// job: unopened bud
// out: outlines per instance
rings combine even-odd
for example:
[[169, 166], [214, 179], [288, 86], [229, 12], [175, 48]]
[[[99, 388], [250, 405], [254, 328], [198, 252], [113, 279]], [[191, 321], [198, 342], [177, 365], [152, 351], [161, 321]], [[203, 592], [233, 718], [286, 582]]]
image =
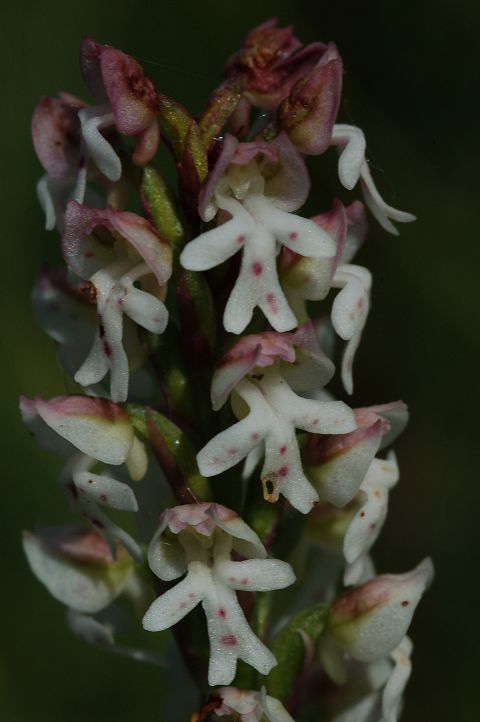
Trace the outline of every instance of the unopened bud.
[[418, 602], [433, 578], [433, 565], [428, 557], [420, 563], [412, 572], [398, 575], [382, 575], [344, 594], [332, 604], [329, 622], [329, 631], [342, 648], [354, 658], [364, 662], [370, 662], [385, 656], [394, 650], [406, 634]]
[[279, 111], [279, 118], [281, 126], [286, 131], [294, 144], [300, 152], [310, 155], [317, 155], [322, 153], [330, 146], [332, 130], [338, 110], [341, 95], [343, 66], [342, 61], [334, 44], [329, 44], [325, 52], [315, 66], [305, 76], [300, 78], [292, 88], [288, 96], [281, 105]]

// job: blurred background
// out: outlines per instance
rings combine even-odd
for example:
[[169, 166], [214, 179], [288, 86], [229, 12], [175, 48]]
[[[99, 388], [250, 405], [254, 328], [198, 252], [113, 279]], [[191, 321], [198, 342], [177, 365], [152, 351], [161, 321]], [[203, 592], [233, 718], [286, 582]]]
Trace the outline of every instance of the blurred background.
[[[161, 91], [178, 98], [195, 114], [220, 79], [223, 64], [251, 27], [274, 15], [284, 24], [293, 24], [303, 42], [335, 40], [347, 68], [340, 120], [363, 127], [375, 176], [387, 202], [419, 215], [417, 223], [400, 227], [400, 238], [392, 238], [374, 225], [359, 262], [370, 266], [374, 277], [373, 308], [357, 358], [355, 406], [403, 398], [413, 414], [408, 430], [396, 445], [402, 477], [392, 496], [391, 511], [375, 553], [380, 573], [408, 571], [427, 553], [434, 557], [436, 581], [416, 613], [412, 634], [415, 642], [414, 673], [408, 691], [404, 720], [471, 721], [478, 718], [477, 706], [480, 638], [478, 424], [479, 277], [478, 201], [479, 131], [474, 94], [479, 86], [477, 50], [480, 5], [470, 0], [408, 0], [397, 2], [326, 2], [250, 0], [234, 3], [180, 0], [71, 3], [27, 0], [9, 4], [2, 17], [2, 149], [3, 202], [1, 359], [4, 365], [0, 385], [4, 424], [1, 542], [0, 720], [7, 722], [167, 722], [162, 706], [163, 672], [95, 651], [71, 637], [64, 624], [63, 609], [30, 574], [20, 548], [20, 531], [38, 522], [59, 523], [65, 517], [54, 479], [58, 464], [32, 444], [16, 412], [18, 394], [50, 396], [65, 392], [67, 382], [56, 363], [54, 346], [35, 325], [28, 296], [36, 273], [44, 262], [60, 263], [58, 235], [43, 231], [43, 218], [33, 190], [41, 171], [30, 144], [30, 117], [39, 95], [65, 90], [86, 98], [77, 63], [79, 41], [87, 33], [138, 58]], [[317, 158], [310, 165], [315, 175], [323, 160]], [[328, 205], [318, 197], [317, 213]]]

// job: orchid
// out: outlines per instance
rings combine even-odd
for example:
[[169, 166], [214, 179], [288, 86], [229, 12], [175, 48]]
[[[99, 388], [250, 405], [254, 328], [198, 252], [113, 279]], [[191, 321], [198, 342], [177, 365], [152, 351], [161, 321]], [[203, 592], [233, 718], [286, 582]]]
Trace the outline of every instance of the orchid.
[[[294, 344], [294, 335], [286, 338], [274, 333], [248, 337], [238, 342], [221, 364], [213, 379], [212, 386], [212, 399], [216, 408], [223, 404], [224, 397], [234, 389], [236, 395], [245, 402], [250, 412], [236, 424], [213, 438], [199, 453], [197, 458], [200, 470], [206, 477], [218, 474], [235, 465], [261, 443], [265, 443], [265, 461], [261, 474], [265, 498], [275, 502], [282, 493], [297, 510], [307, 514], [319, 497], [305, 476], [302, 468], [299, 450], [295, 435], [295, 428], [322, 434], [340, 434], [352, 431], [355, 427], [353, 412], [342, 402], [323, 402], [304, 398], [294, 393], [275, 362], [277, 358], [295, 359]], [[320, 370], [319, 381], [324, 380]], [[298, 366], [295, 372], [301, 376]]]
[[[20, 397], [20, 413], [38, 445], [64, 459], [58, 481], [72, 512], [82, 518], [87, 527], [39, 528], [23, 534], [24, 553], [34, 575], [66, 609], [67, 625], [76, 636], [99, 648], [165, 668], [172, 675], [174, 703], [163, 708], [170, 722], [227, 717], [244, 722], [289, 722], [326, 716], [333, 722], [397, 722], [411, 669], [409, 629], [414, 611], [434, 576], [430, 558], [405, 574], [379, 574], [371, 554], [387, 518], [389, 494], [399, 479], [401, 464], [391, 446], [408, 421], [407, 405], [400, 401], [351, 409], [341, 397], [354, 389], [353, 361], [367, 321], [374, 276], [354, 259], [368, 235], [367, 208], [387, 232], [398, 233], [392, 222], [409, 222], [415, 217], [390, 207], [381, 197], [370, 174], [363, 131], [341, 121], [343, 61], [334, 42], [303, 45], [292, 29], [270, 20], [253, 29], [226, 64], [224, 78], [195, 117], [176, 100], [157, 90], [135, 58], [86, 37], [80, 47], [80, 69], [95, 106], [64, 92], [38, 101], [32, 123], [33, 143], [44, 173], [36, 189], [50, 229], [59, 228], [65, 268], [43, 268], [34, 287], [33, 301], [38, 323], [59, 346], [59, 364], [77, 386], [74, 392], [49, 399]], [[312, 190], [307, 162], [317, 164], [332, 145], [339, 150], [338, 176], [347, 191], [360, 184], [364, 200], [313, 197], [317, 211], [309, 218], [299, 215]], [[166, 651], [122, 644], [121, 633], [132, 630]], [[173, 162], [164, 174], [159, 131]], [[166, 180], [175, 167], [178, 185]]]
[[[168, 313], [162, 301], [166, 292], [165, 285], [171, 274], [171, 249], [146, 220], [132, 213], [109, 211], [95, 211], [72, 201], [68, 206], [62, 243], [65, 257], [70, 269], [89, 284], [88, 289], [96, 302], [98, 323], [93, 345], [86, 359], [75, 375], [75, 380], [85, 386], [98, 383], [109, 370], [111, 374], [111, 396], [113, 401], [125, 401], [128, 393], [128, 359], [122, 343], [122, 332], [123, 314], [152, 333], [163, 333], [168, 321]], [[95, 232], [101, 228], [112, 234], [104, 240], [96, 237]], [[137, 288], [134, 284], [145, 277], [148, 284], [145, 291]]]
[[[266, 552], [257, 535], [233, 512], [218, 504], [197, 504], [176, 507], [163, 513], [160, 525], [149, 547], [148, 556], [150, 567], [155, 574], [165, 581], [175, 580], [186, 572], [186, 578], [157, 599], [146, 612], [143, 621], [144, 628], [150, 631], [161, 631], [174, 625], [201, 602], [206, 615], [210, 645], [208, 679], [210, 685], [228, 684], [234, 679], [237, 659], [242, 659], [263, 674], [267, 674], [276, 662], [271, 652], [251, 631], [235, 595], [235, 590], [258, 591], [281, 589], [293, 583], [295, 578], [290, 565], [282, 561], [266, 559]], [[234, 561], [230, 558], [233, 551], [245, 557], [245, 561]], [[178, 540], [168, 542], [167, 530], [176, 536]]]
[[[308, 193], [308, 176], [302, 159], [286, 136], [280, 135], [270, 144], [260, 142], [240, 144], [231, 136], [226, 138], [223, 151], [202, 196], [201, 207], [204, 219], [209, 220], [218, 209], [229, 214], [231, 219], [188, 243], [180, 257], [181, 265], [190, 270], [201, 271], [210, 269], [227, 260], [241, 250], [242, 258], [240, 273], [225, 308], [223, 322], [226, 330], [238, 334], [245, 330], [251, 319], [255, 307], [259, 306], [274, 329], [280, 332], [294, 329], [297, 322], [281, 288], [276, 267], [277, 243], [309, 257], [332, 257], [336, 254], [334, 241], [323, 229], [312, 221], [293, 214], [304, 202]], [[272, 163], [277, 170], [270, 176]]]
[[126, 464], [132, 479], [139, 480], [145, 474], [148, 461], [144, 447], [135, 435], [127, 415], [122, 408], [106, 400], [72, 396], [55, 398], [48, 401], [37, 398], [32, 400], [22, 397], [20, 404], [23, 420], [40, 446], [47, 450], [67, 457], [67, 461], [60, 474], [60, 481], [72, 505], [108, 542], [114, 555], [117, 540], [122, 542], [133, 557], [142, 560], [142, 553], [138, 545], [129, 534], [115, 524], [101, 511], [100, 506], [133, 512], [138, 511], [138, 505], [133, 491], [130, 486], [107, 475], [92, 473], [91, 469], [99, 462], [110, 465]]
[[100, 171], [112, 181], [118, 180], [122, 172], [120, 159], [112, 146], [100, 131], [107, 129], [113, 126], [122, 134], [136, 137], [136, 143], [132, 158], [133, 162], [140, 165], [148, 163], [156, 152], [159, 140], [159, 130], [156, 114], [158, 107], [158, 100], [153, 84], [145, 75], [140, 65], [131, 57], [112, 47], [98, 44], [92, 38], [85, 38], [80, 49], [80, 63], [84, 80], [99, 105], [79, 110], [82, 137], [89, 153]]

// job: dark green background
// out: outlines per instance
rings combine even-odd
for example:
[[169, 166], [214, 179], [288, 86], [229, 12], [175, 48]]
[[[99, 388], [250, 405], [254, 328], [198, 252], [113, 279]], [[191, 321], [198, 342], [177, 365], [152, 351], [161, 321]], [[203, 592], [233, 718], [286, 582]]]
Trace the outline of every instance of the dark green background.
[[480, 6], [472, 1], [334, 2], [243, 1], [234, 3], [188, 2], [37, 2], [9, 3], [2, 17], [2, 194], [2, 358], [3, 450], [1, 548], [0, 720], [8, 722], [163, 722], [161, 672], [93, 651], [70, 637], [63, 623], [63, 611], [30, 574], [20, 550], [20, 530], [38, 521], [57, 522], [64, 516], [53, 478], [57, 465], [31, 443], [17, 416], [18, 393], [48, 396], [64, 392], [67, 383], [57, 366], [53, 344], [36, 328], [29, 305], [30, 286], [42, 262], [59, 260], [58, 237], [43, 231], [43, 217], [35, 199], [34, 184], [41, 172], [30, 143], [30, 117], [37, 97], [63, 89], [87, 97], [78, 74], [77, 56], [80, 39], [87, 33], [140, 59], [160, 90], [179, 99], [195, 112], [218, 81], [224, 59], [238, 46], [247, 29], [276, 14], [282, 23], [294, 23], [303, 41], [335, 39], [346, 63], [345, 94], [340, 120], [360, 125], [366, 132], [370, 157], [383, 192], [398, 208], [418, 213], [418, 223], [401, 227], [400, 239], [389, 237], [372, 223], [372, 232], [361, 258], [374, 272], [373, 308], [356, 365], [357, 404], [385, 402], [400, 397], [411, 404], [412, 422], [397, 447], [402, 472], [386, 527], [375, 551], [379, 571], [404, 572], [430, 553], [436, 565], [436, 582], [417, 612], [412, 630], [415, 643], [414, 673], [408, 692], [404, 722], [478, 720], [479, 583], [478, 405], [478, 109], [476, 105]]

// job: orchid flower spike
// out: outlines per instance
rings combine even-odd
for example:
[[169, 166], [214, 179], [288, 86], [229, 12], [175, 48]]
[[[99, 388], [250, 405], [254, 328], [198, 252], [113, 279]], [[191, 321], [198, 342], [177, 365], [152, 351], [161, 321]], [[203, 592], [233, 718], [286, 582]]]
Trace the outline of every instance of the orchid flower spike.
[[202, 234], [186, 245], [179, 259], [184, 268], [202, 272], [216, 266], [242, 251], [242, 259], [239, 275], [225, 307], [223, 321], [225, 329], [240, 335], [250, 322], [254, 310], [258, 305], [275, 331], [282, 332], [296, 328], [298, 322], [287, 301], [278, 279], [276, 258], [278, 246], [284, 246], [303, 256], [328, 259], [335, 257], [335, 243], [332, 237], [315, 222], [293, 214], [305, 201], [309, 190], [308, 174], [303, 159], [283, 132], [270, 144], [264, 142], [240, 143], [232, 136], [225, 136], [222, 152], [204, 187], [200, 200], [199, 211], [202, 218], [208, 222], [221, 210], [230, 215], [229, 220]]
[[[166, 284], [172, 272], [172, 255], [170, 247], [158, 234], [147, 220], [133, 213], [90, 209], [73, 201], [68, 204], [62, 241], [64, 256], [70, 269], [88, 284], [86, 289], [96, 303], [98, 324], [93, 344], [87, 357], [75, 375], [75, 380], [83, 386], [89, 386], [98, 382], [110, 371], [111, 397], [113, 401], [125, 401], [128, 393], [129, 373], [129, 362], [122, 342], [123, 328], [123, 314], [150, 332], [158, 334], [165, 330], [168, 320], [168, 313], [163, 303], [166, 292]], [[143, 289], [135, 287], [138, 280], [142, 279]]]
[[[302, 355], [301, 346], [311, 342], [312, 330], [311, 329], [306, 342], [302, 337], [308, 329], [304, 328], [295, 334], [264, 333], [245, 337], [239, 341], [221, 361], [212, 379], [212, 400], [214, 408], [220, 408], [230, 393], [235, 391], [233, 409], [240, 421], [228, 429], [219, 433], [198, 453], [197, 460], [200, 471], [204, 476], [216, 475], [235, 465], [261, 443], [265, 443], [265, 460], [261, 474], [265, 499], [274, 503], [282, 493], [296, 509], [307, 514], [318, 499], [317, 493], [304, 474], [295, 432], [296, 428], [312, 433], [327, 434], [346, 434], [356, 428], [353, 412], [342, 402], [317, 401], [298, 396], [289, 385], [290, 379], [294, 389], [296, 380], [302, 380], [301, 390], [307, 391], [306, 381], [315, 382], [315, 374], [310, 372], [302, 376]], [[305, 357], [306, 365], [316, 367], [317, 388], [321, 388], [331, 377], [333, 367], [326, 357], [314, 352], [310, 344], [310, 354]], [[294, 351], [297, 343], [300, 348], [300, 352]], [[282, 367], [281, 361], [288, 362]]]
[[23, 420], [39, 445], [48, 451], [67, 457], [67, 461], [60, 475], [60, 480], [72, 506], [106, 539], [113, 555], [118, 541], [124, 545], [132, 556], [141, 561], [144, 557], [138, 545], [129, 534], [115, 524], [101, 511], [100, 506], [132, 512], [136, 512], [138, 507], [134, 492], [129, 485], [104, 474], [91, 473], [91, 469], [99, 462], [109, 465], [126, 464], [132, 479], [140, 480], [146, 472], [148, 462], [144, 446], [135, 435], [127, 414], [122, 408], [107, 400], [77, 396], [61, 396], [47, 401], [37, 398], [31, 400], [21, 396], [20, 405]]
[[269, 722], [294, 722], [293, 719], [280, 701], [266, 694], [265, 686], [258, 692], [249, 690], [239, 689], [235, 687], [223, 687], [217, 690], [215, 694], [219, 696], [221, 700], [221, 705], [215, 709], [215, 714], [220, 717], [233, 715], [242, 722], [261, 722], [265, 720]]
[[145, 75], [139, 63], [130, 56], [112, 47], [96, 43], [93, 39], [88, 37], [83, 40], [80, 51], [80, 63], [84, 80], [98, 105], [81, 109], [78, 114], [80, 121], [83, 141], [97, 168], [111, 181], [117, 181], [122, 173], [121, 161], [116, 151], [101, 131], [114, 127], [120, 134], [136, 137], [136, 142], [132, 157], [133, 164], [144, 165], [151, 160], [157, 151], [159, 140], [159, 128], [156, 114], [158, 110], [158, 97], [152, 82]]
[[340, 154], [338, 168], [339, 179], [343, 186], [349, 190], [353, 189], [360, 179], [365, 203], [383, 229], [394, 235], [398, 235], [398, 231], [390, 220], [402, 223], [410, 222], [417, 219], [413, 214], [397, 210], [386, 203], [381, 197], [374, 183], [365, 154], [366, 150], [366, 141], [362, 130], [354, 126], [339, 124], [333, 127], [331, 144], [340, 147]]
[[[236, 597], [235, 590], [252, 591], [264, 591], [284, 588], [294, 583], [295, 577], [289, 564], [279, 560], [266, 559], [266, 551], [257, 535], [232, 511], [215, 503], [199, 503], [176, 507], [168, 510], [161, 515], [160, 525], [149, 547], [148, 558], [150, 568], [159, 578], [171, 582], [187, 573], [185, 578], [154, 601], [143, 618], [143, 627], [149, 631], [161, 631], [173, 626], [201, 602], [206, 616], [210, 645], [208, 680], [211, 686], [230, 684], [235, 676], [237, 659], [241, 659], [262, 674], [267, 674], [276, 663], [274, 656], [262, 642], [251, 631]], [[231, 556], [234, 551], [244, 557], [245, 561], [232, 561]]]

